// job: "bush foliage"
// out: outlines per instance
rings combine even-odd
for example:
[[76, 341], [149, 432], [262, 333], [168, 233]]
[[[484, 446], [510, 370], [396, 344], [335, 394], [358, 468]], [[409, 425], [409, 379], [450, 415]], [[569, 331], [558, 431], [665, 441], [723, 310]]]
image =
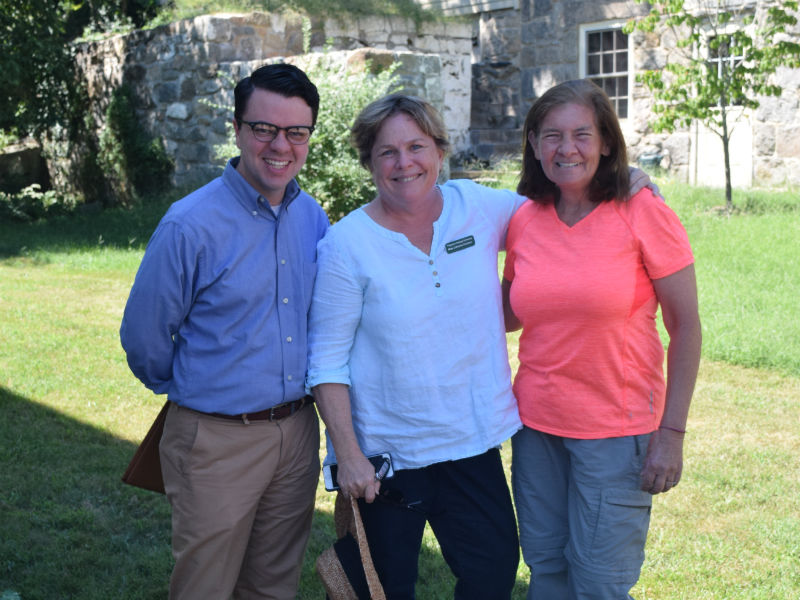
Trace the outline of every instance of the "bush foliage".
[[14, 194], [10, 194], [0, 191], [0, 219], [6, 219], [18, 221], [33, 221], [67, 213], [75, 208], [75, 198], [71, 196], [65, 196], [52, 190], [42, 191], [40, 184], [33, 184]]
[[356, 150], [349, 143], [350, 129], [358, 113], [370, 102], [382, 96], [395, 85], [395, 67], [391, 66], [381, 72], [373, 74], [368, 63], [365, 71], [351, 70], [345, 65], [336, 65], [325, 54], [306, 70], [309, 77], [317, 86], [320, 93], [320, 107], [317, 127], [311, 139], [308, 158], [305, 166], [298, 178], [303, 188], [318, 200], [332, 221], [337, 221], [353, 210], [372, 200], [375, 192], [370, 175], [360, 164]]
[[154, 16], [162, 3], [157, 0], [130, 0], [121, 3], [111, 0], [0, 0], [0, 129], [13, 132], [22, 137], [30, 134], [37, 135], [55, 124], [63, 125], [72, 120], [75, 112], [84, 110], [80, 98], [80, 88], [74, 80], [73, 53], [70, 42], [81, 36], [85, 29], [113, 29], [120, 20], [127, 20], [138, 26]]
[[98, 162], [117, 197], [117, 203], [125, 205], [130, 204], [134, 198], [148, 196], [169, 188], [171, 175], [174, 167], [160, 138], [151, 137], [141, 125], [136, 114], [134, 97], [131, 88], [123, 84], [113, 92], [111, 101], [106, 113], [106, 126], [100, 137], [100, 151]]

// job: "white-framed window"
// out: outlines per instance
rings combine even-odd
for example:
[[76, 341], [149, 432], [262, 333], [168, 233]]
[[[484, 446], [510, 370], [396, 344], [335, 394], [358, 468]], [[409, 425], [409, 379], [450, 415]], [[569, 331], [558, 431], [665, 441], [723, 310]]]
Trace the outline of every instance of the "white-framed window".
[[[715, 73], [718, 78], [723, 81], [729, 79], [731, 71], [741, 67], [745, 60], [744, 50], [734, 45], [732, 37], [728, 34], [722, 34], [723, 35], [709, 36], [706, 40], [707, 62], [709, 70]], [[737, 93], [732, 87], [729, 91], [728, 105], [733, 106], [738, 106], [742, 105], [741, 93]]]
[[620, 119], [627, 119], [630, 113], [632, 82], [632, 50], [629, 36], [622, 31], [624, 20], [601, 23], [582, 25], [579, 32], [580, 72], [581, 77], [590, 79], [599, 85], [609, 97]]

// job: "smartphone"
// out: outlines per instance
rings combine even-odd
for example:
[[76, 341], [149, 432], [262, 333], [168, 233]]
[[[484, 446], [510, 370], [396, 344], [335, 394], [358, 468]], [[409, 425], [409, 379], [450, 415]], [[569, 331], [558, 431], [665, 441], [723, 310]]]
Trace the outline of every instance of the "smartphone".
[[[393, 476], [393, 469], [390, 454], [383, 453], [367, 457], [375, 468], [376, 475], [380, 481]], [[328, 465], [323, 465], [323, 473], [325, 488], [328, 491], [334, 491], [339, 489], [337, 478], [337, 464], [333, 463]]]

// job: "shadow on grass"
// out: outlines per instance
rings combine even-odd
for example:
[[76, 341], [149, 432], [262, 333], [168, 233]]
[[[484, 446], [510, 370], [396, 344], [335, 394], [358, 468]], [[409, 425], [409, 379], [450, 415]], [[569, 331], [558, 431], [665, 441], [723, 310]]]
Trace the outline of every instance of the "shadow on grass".
[[135, 448], [134, 444], [82, 423], [0, 387], [0, 407], [3, 417], [0, 440], [0, 590], [15, 590], [25, 600], [134, 598], [162, 599], [167, 597], [167, 584], [171, 562], [169, 546], [169, 508], [163, 496], [131, 488], [119, 480]]
[[[25, 600], [110, 600], [166, 599], [172, 562], [170, 547], [170, 508], [164, 496], [125, 485], [119, 480], [136, 448], [134, 444], [0, 387], [0, 412], [4, 417], [0, 430], [0, 592], [15, 591]], [[302, 600], [323, 600], [325, 593], [313, 569], [317, 556], [335, 540], [332, 513], [316, 510], [298, 596]], [[443, 586], [440, 580], [425, 582], [426, 573], [435, 578], [450, 574], [440, 554], [425, 549], [420, 562], [420, 598], [435, 599]]]

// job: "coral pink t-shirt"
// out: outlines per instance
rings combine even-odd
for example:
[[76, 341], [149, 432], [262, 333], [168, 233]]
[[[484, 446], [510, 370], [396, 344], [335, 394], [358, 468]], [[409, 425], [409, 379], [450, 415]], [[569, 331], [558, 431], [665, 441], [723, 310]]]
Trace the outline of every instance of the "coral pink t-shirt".
[[519, 369], [513, 384], [522, 422], [528, 427], [563, 437], [590, 439], [649, 433], [658, 427], [664, 407], [663, 347], [656, 328], [657, 301], [651, 280], [669, 276], [694, 262], [687, 234], [676, 215], [664, 202], [645, 188], [627, 202], [610, 201], [599, 204], [591, 213], [570, 228], [558, 218], [553, 205], [527, 201], [513, 217], [509, 227], [504, 277], [512, 282], [510, 293], [511, 307], [523, 326], [519, 348]]

